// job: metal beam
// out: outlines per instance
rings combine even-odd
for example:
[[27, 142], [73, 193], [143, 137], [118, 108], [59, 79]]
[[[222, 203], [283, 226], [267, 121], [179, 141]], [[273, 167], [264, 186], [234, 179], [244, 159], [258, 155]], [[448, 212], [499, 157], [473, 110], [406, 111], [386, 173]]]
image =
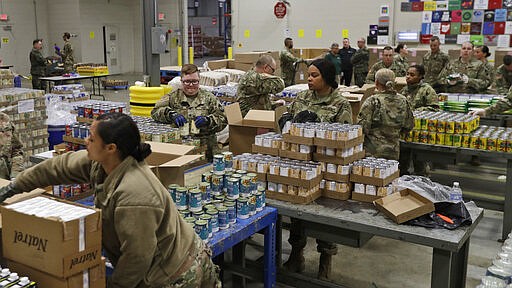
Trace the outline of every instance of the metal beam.
[[156, 0], [141, 0], [142, 14], [142, 21], [143, 27], [142, 31], [143, 51], [143, 71], [144, 75], [149, 75], [150, 79], [149, 86], [154, 87], [160, 87], [160, 54], [152, 54], [152, 32], [151, 28], [156, 26], [156, 19], [157, 21], [156, 13], [157, 9], [156, 4]]

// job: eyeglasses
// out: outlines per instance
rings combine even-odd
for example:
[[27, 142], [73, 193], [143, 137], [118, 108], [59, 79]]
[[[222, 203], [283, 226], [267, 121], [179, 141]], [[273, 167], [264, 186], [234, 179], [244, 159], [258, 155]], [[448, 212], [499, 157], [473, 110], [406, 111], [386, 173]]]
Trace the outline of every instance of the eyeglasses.
[[275, 68], [271, 67], [273, 66], [267, 65], [267, 68], [268, 66], [271, 70], [273, 75], [274, 72], [275, 74]]
[[182, 83], [186, 85], [195, 85], [199, 84], [199, 80], [183, 80]]

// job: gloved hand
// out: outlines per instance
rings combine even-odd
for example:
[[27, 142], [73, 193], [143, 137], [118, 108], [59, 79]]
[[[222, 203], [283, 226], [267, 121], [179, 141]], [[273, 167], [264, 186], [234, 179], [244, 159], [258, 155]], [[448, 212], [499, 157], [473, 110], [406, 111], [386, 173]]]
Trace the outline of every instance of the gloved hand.
[[56, 45], [54, 46], [55, 52], [57, 55], [61, 55], [60, 51], [61, 51], [60, 47]]
[[169, 111], [168, 115], [168, 119], [171, 123], [175, 123], [178, 127], [183, 127], [186, 122], [187, 124], [187, 122], [186, 118], [182, 115], [174, 111]]
[[284, 113], [278, 121], [279, 126], [281, 131], [282, 131], [287, 121], [292, 121], [293, 117], [293, 115], [287, 112], [285, 113]]
[[305, 110], [300, 112], [294, 117], [292, 122], [297, 123], [317, 122], [320, 122], [320, 119], [317, 114], [313, 112], [308, 110]]
[[461, 77], [462, 82], [466, 84], [468, 83], [469, 79], [469, 77], [465, 74], [464, 73]]
[[209, 126], [211, 122], [209, 117], [205, 116], [197, 116], [195, 119], [194, 123], [197, 129], [198, 128], [205, 128]]
[[12, 182], [5, 186], [0, 188], [0, 203], [4, 202], [6, 199], [16, 194], [23, 192], [18, 189], [15, 186], [14, 182]]

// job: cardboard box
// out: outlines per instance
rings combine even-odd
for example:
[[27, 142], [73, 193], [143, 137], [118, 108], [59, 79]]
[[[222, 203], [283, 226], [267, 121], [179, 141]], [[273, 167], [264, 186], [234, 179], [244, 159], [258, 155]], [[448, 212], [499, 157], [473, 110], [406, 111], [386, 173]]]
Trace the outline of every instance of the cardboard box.
[[262, 173], [254, 172], [257, 174], [258, 180], [259, 181], [266, 182], [267, 180], [267, 175], [266, 173]]
[[277, 130], [278, 126], [276, 119], [277, 119], [286, 111], [286, 107], [279, 107], [276, 111], [254, 110], [250, 110], [243, 119], [242, 116], [239, 103], [234, 103], [224, 107], [229, 126], [230, 144], [229, 143], [230, 151], [237, 155], [248, 152], [250, 153], [252, 149], [252, 144], [254, 144], [254, 138], [256, 135], [265, 133], [271, 130]]
[[308, 161], [312, 160], [312, 153], [306, 153], [294, 152], [286, 150], [279, 150], [279, 155], [280, 157], [292, 159], [304, 161]]
[[331, 148], [341, 149], [346, 148], [353, 147], [363, 143], [364, 141], [364, 135], [361, 135], [356, 138], [344, 141], [340, 140], [334, 140], [318, 138], [313, 138], [313, 145]]
[[[303, 84], [307, 83], [308, 67], [306, 63], [302, 62], [297, 65], [295, 76], [295, 84]], [[307, 60], [310, 61], [311, 59]]]
[[151, 145], [152, 152], [145, 160], [155, 174], [166, 188], [169, 184], [178, 184], [184, 186], [185, 184], [185, 171], [192, 168], [199, 166], [206, 163], [206, 160], [201, 160], [202, 155], [190, 155], [195, 147], [193, 146], [148, 141], [147, 143]]
[[101, 263], [101, 214], [100, 210], [59, 199], [51, 198], [56, 201], [95, 210], [94, 214], [86, 216], [82, 222], [78, 219], [64, 222], [60, 218], [50, 217], [44, 218], [17, 212], [7, 206], [0, 207], [3, 220], [2, 235], [3, 254], [5, 258], [33, 267], [57, 277], [68, 277], [88, 268], [93, 267]]
[[277, 148], [272, 148], [260, 146], [258, 146], [254, 144], [252, 144], [252, 153], [258, 153], [262, 154], [275, 156], [279, 156], [279, 149]]
[[[382, 178], [371, 177], [360, 175], [354, 174], [350, 174], [350, 181], [356, 183], [360, 183], [369, 185], [373, 185], [378, 187], [382, 187], [387, 185], [391, 183], [394, 179], [399, 177], [399, 171], [396, 171], [396, 172], [386, 178], [382, 179]], [[353, 193], [356, 194], [358, 193]]]
[[398, 224], [400, 224], [423, 215], [431, 212], [435, 210], [434, 204], [429, 200], [415, 192], [409, 189], [406, 189], [399, 192], [394, 193], [374, 201], [374, 203], [378, 210], [382, 212]]
[[351, 198], [351, 191], [347, 192], [340, 192], [323, 189], [321, 194], [322, 196], [323, 197], [331, 199], [343, 200], [347, 200]]
[[341, 165], [346, 165], [351, 163], [357, 160], [361, 159], [365, 157], [365, 152], [364, 150], [347, 157], [343, 158], [343, 157], [334, 156], [330, 156], [316, 153], [313, 153], [313, 160], [319, 162], [323, 162], [336, 164]]
[[321, 180], [323, 179], [323, 175], [321, 174], [319, 175], [315, 178], [311, 180], [307, 180], [298, 178], [286, 177], [278, 175], [267, 174], [267, 181], [270, 182], [282, 184], [292, 185], [293, 186], [307, 188], [312, 188], [320, 184]]
[[339, 182], [349, 182], [350, 175], [342, 175], [334, 173], [324, 172], [324, 179], [327, 180]]
[[228, 68], [230, 62], [234, 62], [234, 60], [232, 59], [222, 59], [220, 60], [215, 60], [207, 61], [208, 65], [208, 66], [211, 70], [215, 70], [219, 69]]
[[512, 48], [497, 48], [495, 52], [494, 63], [494, 67], [497, 68], [501, 65], [503, 64], [503, 57], [506, 55], [512, 55]]
[[311, 146], [314, 145], [314, 138], [308, 138], [300, 136], [293, 136], [289, 134], [283, 134], [283, 141], [286, 142], [290, 143], [307, 145]]
[[275, 61], [279, 60], [279, 51], [256, 51], [252, 52], [235, 53], [234, 58], [236, 62], [243, 63], [255, 64], [262, 55], [269, 54], [273, 57]]
[[[14, 271], [21, 276], [27, 276], [31, 280], [36, 282], [38, 287], [43, 288], [83, 288], [84, 287], [84, 271], [66, 278], [62, 278], [56, 277], [33, 268], [14, 261], [7, 261], [7, 267], [12, 271]], [[88, 288], [106, 288], [105, 269], [105, 263], [103, 260], [99, 265], [86, 269], [87, 273], [85, 277], [88, 281]]]
[[230, 62], [228, 66], [230, 66], [227, 68], [235, 69], [243, 71], [247, 71], [251, 70], [254, 66], [254, 64], [248, 63], [243, 63], [235, 61], [234, 62]]
[[351, 199], [356, 201], [365, 202], [371, 203], [378, 199], [382, 198], [382, 196], [372, 195], [365, 194], [361, 193], [356, 193], [352, 192]]
[[317, 191], [307, 196], [290, 195], [290, 194], [278, 192], [268, 191], [267, 189], [266, 193], [266, 197], [270, 199], [285, 201], [296, 204], [307, 204], [312, 202], [322, 196], [321, 190], [317, 190]]

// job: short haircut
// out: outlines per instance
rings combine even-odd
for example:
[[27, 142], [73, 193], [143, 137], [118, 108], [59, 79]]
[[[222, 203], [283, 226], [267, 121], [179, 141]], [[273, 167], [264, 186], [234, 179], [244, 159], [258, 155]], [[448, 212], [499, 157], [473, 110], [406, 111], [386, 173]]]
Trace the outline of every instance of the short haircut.
[[503, 58], [503, 63], [508, 66], [508, 65], [512, 64], [512, 55], [505, 55]]
[[42, 43], [42, 39], [37, 39], [33, 40], [33, 45], [34, 45], [39, 42], [41, 41]]
[[430, 42], [439, 41], [440, 43], [440, 38], [437, 36], [433, 36], [432, 38], [431, 36]]
[[293, 39], [289, 37], [286, 37], [284, 41], [284, 45], [286, 46], [286, 45], [289, 41], [293, 41]]
[[399, 44], [398, 44], [394, 51], [397, 53], [400, 53], [400, 49], [401, 50], [402, 48], [403, 50], [405, 45], [401, 43]]
[[182, 66], [181, 73], [183, 75], [189, 75], [197, 72], [198, 74], [199, 72], [198, 67], [196, 65], [192, 64], [185, 64]]
[[275, 63], [275, 60], [271, 55], [265, 54], [261, 56], [260, 57], [257, 61], [255, 65], [258, 67], [262, 67], [266, 65], [270, 65]]
[[331, 48], [339, 48], [339, 44], [337, 43], [332, 43], [331, 46]]
[[470, 41], [465, 41], [467, 42], [462, 43], [461, 47], [465, 45], [463, 44], [470, 44], [472, 48], [474, 48], [474, 44]]
[[393, 48], [390, 46], [385, 46], [383, 49], [383, 51], [389, 50], [393, 51]]
[[425, 70], [423, 65], [417, 64], [415, 65], [413, 65], [408, 68], [414, 68], [418, 73], [421, 77], [422, 78], [423, 78], [425, 74]]
[[63, 37], [67, 39], [70, 39], [71, 37], [70, 33], [68, 32], [64, 32]]

